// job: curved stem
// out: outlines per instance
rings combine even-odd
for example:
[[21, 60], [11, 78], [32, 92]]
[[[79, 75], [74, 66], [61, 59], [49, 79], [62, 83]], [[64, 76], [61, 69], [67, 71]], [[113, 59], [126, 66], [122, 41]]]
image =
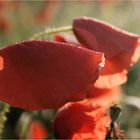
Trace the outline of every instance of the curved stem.
[[54, 34], [61, 32], [67, 32], [72, 30], [72, 26], [65, 26], [67, 27], [62, 27], [49, 29], [47, 30], [34, 35], [31, 39], [32, 40], [36, 39], [41, 38], [44, 36]]

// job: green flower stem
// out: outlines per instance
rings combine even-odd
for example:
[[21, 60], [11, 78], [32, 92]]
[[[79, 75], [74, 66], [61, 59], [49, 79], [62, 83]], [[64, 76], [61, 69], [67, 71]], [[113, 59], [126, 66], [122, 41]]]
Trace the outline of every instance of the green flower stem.
[[27, 119], [25, 120], [27, 121], [23, 123], [21, 128], [20, 133], [19, 135], [20, 139], [25, 139], [26, 137], [27, 131], [28, 133], [29, 126], [32, 120], [32, 113], [29, 113], [29, 115]]
[[34, 35], [31, 39], [32, 40], [39, 39], [48, 35], [55, 34], [61, 32], [68, 32], [72, 30], [72, 26], [65, 26], [67, 27], [62, 27], [49, 29], [47, 30]]
[[4, 103], [0, 103], [0, 138], [2, 138], [2, 136], [4, 128], [5, 123], [7, 120], [7, 114], [10, 110], [10, 106], [8, 104]]
[[30, 112], [26, 112], [28, 116], [26, 119], [26, 120], [22, 125], [19, 136], [21, 140], [22, 139], [26, 139], [27, 133], [29, 129], [30, 123], [31, 125], [32, 120], [34, 120], [34, 118], [35, 118], [39, 115], [40, 111], [34, 111]]

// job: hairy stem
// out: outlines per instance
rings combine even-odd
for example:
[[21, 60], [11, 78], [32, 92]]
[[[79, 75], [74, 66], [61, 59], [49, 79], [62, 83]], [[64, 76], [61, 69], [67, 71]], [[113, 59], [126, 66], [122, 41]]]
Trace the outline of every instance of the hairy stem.
[[72, 30], [72, 26], [65, 26], [67, 27], [62, 27], [49, 29], [39, 33], [35, 34], [31, 39], [31, 40], [38, 39], [39, 39], [48, 35], [55, 34], [61, 32], [67, 32]]

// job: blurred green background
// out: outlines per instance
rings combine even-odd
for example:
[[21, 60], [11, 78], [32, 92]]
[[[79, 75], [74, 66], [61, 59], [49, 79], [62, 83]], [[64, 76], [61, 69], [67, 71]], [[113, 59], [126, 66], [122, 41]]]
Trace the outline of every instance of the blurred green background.
[[[86, 0], [70, 1], [0, 1], [0, 47], [4, 47], [9, 44], [13, 44], [20, 41], [27, 40], [33, 36], [34, 34], [44, 30], [48, 28], [55, 27], [59, 27], [69, 25], [71, 25], [73, 18], [81, 16], [88, 16], [103, 20], [121, 28], [128, 31], [133, 33], [140, 34], [140, 0], [129, 0], [125, 1], [121, 0], [122, 1], [114, 0], [106, 0], [90, 1]], [[127, 138], [140, 138], [140, 62], [130, 69], [128, 76], [128, 81], [124, 86], [123, 84], [124, 93], [121, 104], [123, 112], [121, 117], [120, 122], [121, 128], [125, 130]], [[19, 118], [23, 110], [11, 108], [11, 112], [8, 116], [8, 120], [6, 124], [5, 138], [16, 138], [16, 131], [15, 133], [16, 122]]]

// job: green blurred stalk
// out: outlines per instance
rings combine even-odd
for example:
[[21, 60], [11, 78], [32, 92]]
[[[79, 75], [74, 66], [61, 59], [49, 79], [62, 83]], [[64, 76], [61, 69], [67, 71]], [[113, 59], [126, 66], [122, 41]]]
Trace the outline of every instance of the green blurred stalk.
[[[26, 139], [27, 133], [29, 129], [30, 123], [31, 125], [32, 120], [34, 120], [34, 118], [35, 118], [39, 115], [41, 111], [34, 111], [30, 112], [23, 112], [26, 113], [26, 117], [25, 118], [26, 120], [22, 125], [19, 136], [20, 139]], [[22, 113], [22, 115], [23, 115], [23, 114]]]
[[10, 110], [10, 106], [8, 104], [4, 103], [0, 103], [0, 137], [1, 139], [3, 134], [5, 122], [7, 121], [7, 114]]
[[32, 120], [32, 116], [30, 112], [26, 121], [26, 122], [23, 123], [20, 131], [19, 138], [22, 139], [26, 139], [26, 135], [28, 131], [29, 127], [30, 124]]

